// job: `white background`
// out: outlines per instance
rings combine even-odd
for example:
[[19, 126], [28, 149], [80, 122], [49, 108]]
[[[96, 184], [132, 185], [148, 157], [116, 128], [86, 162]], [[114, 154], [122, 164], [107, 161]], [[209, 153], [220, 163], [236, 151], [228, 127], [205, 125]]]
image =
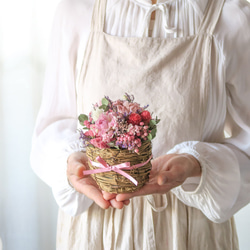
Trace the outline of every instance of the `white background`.
[[[58, 0], [1, 0], [0, 5], [0, 250], [55, 250], [57, 208], [49, 188], [36, 177], [30, 168], [29, 157], [32, 133], [36, 116], [40, 105], [44, 71], [47, 55], [48, 43], [53, 16]], [[240, 250], [250, 250], [250, 204], [235, 215], [239, 236]]]

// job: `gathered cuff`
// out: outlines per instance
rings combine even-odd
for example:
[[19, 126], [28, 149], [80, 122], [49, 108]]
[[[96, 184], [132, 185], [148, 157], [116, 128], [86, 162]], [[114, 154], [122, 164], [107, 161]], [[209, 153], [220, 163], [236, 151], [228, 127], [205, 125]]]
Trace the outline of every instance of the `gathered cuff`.
[[202, 211], [207, 218], [216, 223], [221, 223], [229, 219], [233, 215], [235, 203], [240, 190], [240, 175], [238, 161], [231, 149], [225, 145], [217, 143], [210, 143], [193, 141], [189, 141], [177, 145], [167, 153], [183, 154], [184, 153], [194, 156], [200, 163], [202, 170], [201, 178], [189, 178], [181, 185], [171, 190], [176, 196], [180, 200], [185, 204], [191, 207], [194, 207]]

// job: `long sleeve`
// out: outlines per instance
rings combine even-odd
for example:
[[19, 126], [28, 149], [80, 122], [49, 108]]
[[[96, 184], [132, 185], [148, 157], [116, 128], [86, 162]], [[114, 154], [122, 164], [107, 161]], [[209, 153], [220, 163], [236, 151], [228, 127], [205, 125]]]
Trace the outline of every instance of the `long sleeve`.
[[[46, 183], [51, 187], [58, 205], [71, 215], [77, 214], [87, 209], [93, 203], [89, 199], [74, 190], [68, 183], [66, 175], [66, 164], [68, 156], [73, 152], [80, 150], [77, 129], [76, 90], [76, 84], [77, 66], [81, 49], [86, 43], [90, 24], [92, 8], [92, 4], [78, 0], [70, 1], [61, 1], [57, 9], [53, 24], [49, 55], [44, 85], [42, 104], [37, 119], [35, 129], [33, 136], [31, 159], [31, 165], [35, 173]], [[84, 32], [80, 30], [86, 27]]]
[[[181, 186], [172, 190], [180, 200], [189, 206], [198, 207], [211, 221], [222, 222], [229, 218], [237, 211], [250, 201], [249, 191], [250, 187], [250, 126], [250, 108], [248, 98], [250, 94], [250, 49], [249, 45], [250, 39], [249, 29], [250, 19], [250, 11], [249, 4], [245, 1], [232, 0], [226, 1], [218, 24], [216, 28], [213, 48], [220, 51], [219, 58], [212, 58], [212, 65], [211, 72], [213, 85], [208, 106], [208, 116], [205, 127], [203, 141], [199, 142], [188, 141], [176, 146], [168, 153], [189, 153], [193, 155], [200, 161], [202, 168], [202, 178], [190, 178]], [[76, 215], [86, 210], [93, 203], [88, 198], [78, 193], [68, 185], [66, 177], [66, 162], [70, 153], [80, 150], [78, 142], [76, 100], [76, 80], [78, 68], [81, 63], [88, 37], [94, 1], [90, 0], [63, 0], [58, 7], [54, 23], [42, 103], [37, 120], [33, 138], [33, 144], [31, 156], [31, 163], [32, 167], [39, 177], [52, 187], [55, 198], [59, 206], [66, 212], [72, 215]], [[107, 4], [105, 30], [108, 34], [122, 36], [139, 36], [143, 22], [146, 9], [138, 7], [137, 1], [108, 0]], [[169, 17], [174, 27], [178, 27], [182, 32], [176, 34], [181, 37], [195, 34], [200, 24], [208, 0], [191, 1], [187, 0], [171, 2]], [[153, 36], [166, 36], [165, 32], [159, 30], [157, 25], [161, 25], [160, 17], [156, 18]], [[221, 136], [224, 130], [232, 137], [224, 140]], [[173, 34], [167, 34], [170, 38]]]
[[[250, 22], [250, 7], [248, 3], [243, 1], [231, 1], [226, 2], [217, 29], [219, 31], [216, 38], [220, 41], [220, 46], [224, 55], [225, 90], [226, 96], [221, 98], [221, 103], [225, 99], [226, 112], [224, 122], [225, 126], [224, 128], [229, 137], [224, 139], [220, 143], [198, 142], [185, 142], [177, 146], [169, 152], [174, 153], [189, 153], [196, 157], [200, 162], [202, 167], [202, 178], [190, 178], [183, 185], [172, 190], [177, 196], [181, 200], [188, 205], [199, 209], [210, 219], [215, 222], [222, 222], [228, 219], [241, 208], [250, 202], [250, 104], [249, 100], [250, 94], [250, 32], [249, 28]], [[235, 18], [231, 19], [232, 15]]]

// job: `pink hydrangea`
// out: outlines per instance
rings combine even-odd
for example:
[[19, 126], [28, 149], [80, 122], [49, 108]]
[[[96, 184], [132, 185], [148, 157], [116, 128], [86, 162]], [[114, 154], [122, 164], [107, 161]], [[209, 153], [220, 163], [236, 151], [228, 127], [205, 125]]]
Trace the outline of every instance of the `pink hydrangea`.
[[109, 132], [102, 134], [102, 140], [106, 143], [110, 143], [113, 139], [114, 134], [112, 130], [109, 131]]
[[96, 128], [104, 133], [108, 130], [109, 126], [109, 119], [108, 115], [104, 114], [101, 114], [98, 120], [95, 122]]
[[118, 126], [117, 124], [116, 117], [112, 114], [114, 113], [109, 113], [107, 114], [101, 114], [98, 120], [96, 121], [95, 126], [98, 135], [101, 136], [105, 135], [109, 131], [114, 129]]

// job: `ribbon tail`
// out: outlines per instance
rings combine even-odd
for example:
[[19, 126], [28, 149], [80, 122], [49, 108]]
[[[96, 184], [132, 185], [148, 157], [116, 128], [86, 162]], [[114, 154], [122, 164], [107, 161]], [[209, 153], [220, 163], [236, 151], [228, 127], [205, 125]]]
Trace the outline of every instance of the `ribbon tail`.
[[138, 184], [138, 183], [133, 177], [129, 175], [125, 172], [119, 169], [115, 169], [114, 171], [122, 175], [128, 179], [137, 186]]
[[144, 166], [152, 159], [153, 155], [150, 156], [150, 157], [146, 162], [134, 165], [126, 169], [129, 169], [127, 170], [134, 169]]

